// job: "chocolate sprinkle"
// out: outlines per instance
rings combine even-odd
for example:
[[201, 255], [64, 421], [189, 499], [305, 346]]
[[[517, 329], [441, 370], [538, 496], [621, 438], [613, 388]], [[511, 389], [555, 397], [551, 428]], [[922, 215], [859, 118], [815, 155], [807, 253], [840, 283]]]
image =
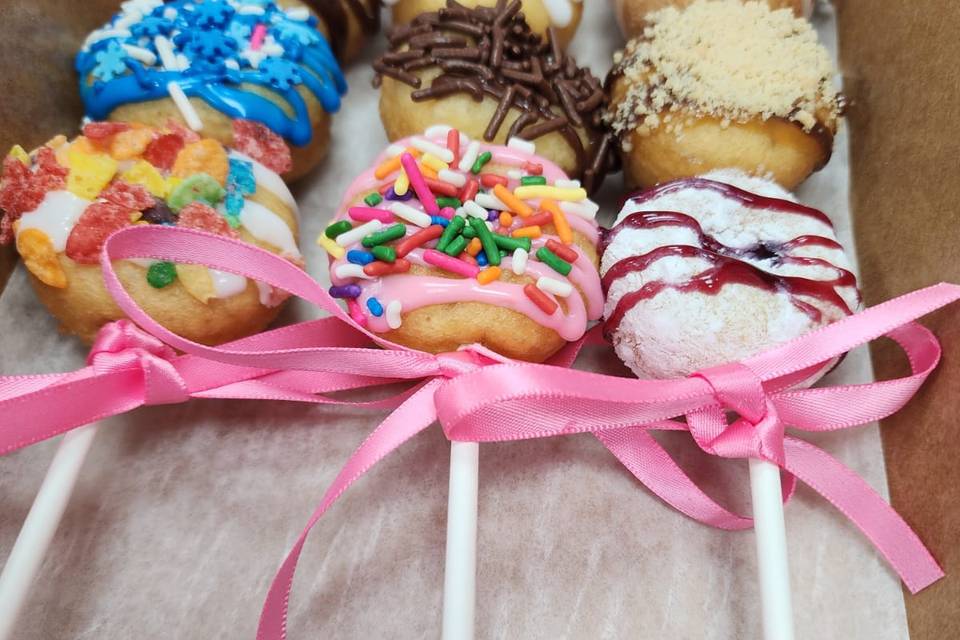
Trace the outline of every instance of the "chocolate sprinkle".
[[[496, 7], [467, 8], [452, 0], [447, 0], [445, 7], [437, 11], [421, 14], [409, 24], [393, 27], [387, 35], [392, 50], [374, 61], [376, 87], [386, 75], [413, 87], [411, 98], [416, 102], [436, 99], [455, 94], [468, 94], [479, 103], [486, 95], [498, 101], [497, 107], [482, 136], [490, 143], [497, 135], [511, 109], [516, 109], [521, 113], [509, 128], [508, 136], [532, 140], [557, 131], [574, 151], [584, 186], [591, 193], [598, 188], [606, 173], [617, 168], [617, 160], [601, 117], [606, 101], [601, 84], [586, 68], [581, 68], [562, 51], [553, 28], [549, 28], [547, 41], [531, 31], [520, 8], [520, 0], [498, 0]], [[411, 70], [434, 67], [441, 72], [426, 86]], [[585, 129], [590, 140], [589, 149], [585, 148], [577, 129]]]

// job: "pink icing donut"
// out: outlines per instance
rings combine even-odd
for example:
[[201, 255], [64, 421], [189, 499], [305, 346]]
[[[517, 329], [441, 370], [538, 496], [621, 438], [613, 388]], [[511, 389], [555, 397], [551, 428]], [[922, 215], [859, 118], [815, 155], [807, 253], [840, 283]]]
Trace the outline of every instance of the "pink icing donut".
[[447, 126], [434, 126], [424, 134], [395, 142], [349, 186], [332, 223], [317, 240], [330, 254], [331, 295], [345, 299], [352, 316], [373, 331], [405, 346], [431, 352], [449, 351], [477, 342], [510, 358], [542, 362], [569, 341], [580, 339], [590, 322], [602, 316], [603, 299], [596, 266], [599, 231], [595, 218], [597, 208], [577, 182], [569, 179], [556, 165], [536, 155], [532, 142], [511, 139], [506, 147], [472, 140]]

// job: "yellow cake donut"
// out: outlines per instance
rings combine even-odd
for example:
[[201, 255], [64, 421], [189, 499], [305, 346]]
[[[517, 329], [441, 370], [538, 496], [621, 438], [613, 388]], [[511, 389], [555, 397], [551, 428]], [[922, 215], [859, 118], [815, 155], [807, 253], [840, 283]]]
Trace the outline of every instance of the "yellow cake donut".
[[[565, 49], [575, 34], [582, 15], [582, 0], [520, 0], [520, 9], [532, 31], [546, 38], [550, 27], [553, 27], [561, 47]], [[420, 14], [442, 10], [445, 6], [445, 0], [385, 0], [384, 4], [391, 6], [393, 25], [409, 24]], [[500, 0], [467, 0], [458, 3], [465, 7], [496, 7]]]
[[648, 15], [649, 28], [615, 56], [615, 65], [607, 81], [611, 101], [605, 119], [619, 139], [627, 184], [636, 187], [648, 187], [660, 182], [697, 175], [718, 168], [738, 168], [750, 174], [770, 178], [791, 190], [829, 160], [843, 100], [833, 86], [834, 69], [828, 53], [818, 42], [811, 25], [786, 11], [771, 11], [765, 3], [733, 0], [698, 0], [685, 9], [667, 8]]
[[[94, 123], [84, 126], [84, 134], [69, 142], [61, 135], [29, 155], [17, 146], [4, 161], [0, 195], [0, 242], [14, 242], [40, 300], [59, 321], [63, 331], [90, 342], [103, 324], [124, 316], [105, 289], [98, 260], [104, 241], [114, 231], [134, 224], [160, 224], [199, 229], [241, 239], [300, 263], [302, 259], [296, 241], [298, 222], [295, 202], [280, 176], [243, 154], [225, 149], [219, 142], [179, 129], [157, 129], [136, 124]], [[197, 342], [216, 344], [259, 331], [275, 318], [286, 295], [265, 284], [199, 266], [144, 260], [115, 261], [114, 267], [125, 288], [146, 311], [167, 328]]]
[[[668, 6], [681, 7], [688, 6], [694, 0], [614, 0], [614, 10], [622, 32], [629, 39], [641, 33], [645, 25], [644, 19], [647, 14]], [[814, 0], [765, 0], [772, 9], [790, 9], [799, 17], [809, 17], [812, 13]]]
[[515, 136], [536, 142], [538, 154], [560, 166], [567, 174], [582, 179], [587, 190], [592, 192], [612, 167], [611, 140], [600, 120], [605, 104], [601, 83], [586, 68], [581, 68], [552, 41], [546, 42], [531, 34], [516, 2], [494, 9], [483, 7], [466, 9], [449, 0], [447, 8], [418, 16], [411, 24], [394, 29], [389, 36], [391, 49], [373, 63], [381, 84], [380, 115], [389, 139], [395, 140], [417, 134], [435, 123], [447, 123], [471, 137], [502, 145]]
[[583, 334], [589, 321], [597, 318], [603, 304], [597, 270], [599, 231], [594, 218], [597, 208], [576, 181], [569, 180], [557, 166], [538, 156], [532, 143], [516, 140], [506, 147], [476, 141], [452, 128], [440, 125], [390, 146], [347, 190], [335, 217], [318, 241], [330, 253], [331, 295], [345, 299], [352, 318], [390, 341], [431, 353], [450, 352], [475, 343], [511, 358], [540, 363]]
[[87, 118], [163, 126], [175, 121], [231, 147], [244, 151], [292, 182], [317, 165], [326, 153], [330, 138], [330, 114], [338, 109], [347, 85], [321, 29], [331, 29], [298, 0], [273, 1], [245, 0], [237, 3], [145, 0], [125, 3], [109, 23], [91, 33], [75, 59]]

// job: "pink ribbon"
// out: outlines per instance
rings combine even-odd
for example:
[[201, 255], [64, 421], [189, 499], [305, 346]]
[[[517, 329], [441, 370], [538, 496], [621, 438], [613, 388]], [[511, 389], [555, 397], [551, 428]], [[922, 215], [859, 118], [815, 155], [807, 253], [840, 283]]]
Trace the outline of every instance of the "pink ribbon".
[[[361, 406], [394, 409], [346, 462], [282, 564], [267, 594], [257, 638], [284, 639], [289, 595], [298, 558], [310, 529], [351, 484], [403, 443], [438, 420], [451, 441], [499, 442], [589, 432], [599, 439], [637, 479], [674, 508], [703, 523], [726, 529], [750, 528], [752, 519], [729, 511], [709, 498], [677, 465], [649, 433], [654, 430], [686, 430], [708, 454], [732, 458], [758, 457], [778, 464], [785, 473], [785, 501], [799, 478], [827, 499], [860, 528], [915, 593], [944, 575], [914, 532], [884, 500], [858, 476], [819, 448], [783, 432], [786, 425], [801, 431], [833, 431], [880, 420], [904, 406], [937, 364], [941, 353], [936, 337], [913, 320], [960, 298], [959, 286], [944, 283], [910, 293], [740, 362], [707, 369], [684, 379], [654, 381], [620, 378], [567, 368], [585, 341], [567, 346], [550, 364], [538, 365], [507, 361], [480, 347], [441, 356], [403, 349], [358, 327], [320, 285], [291, 263], [248, 244], [196, 231], [154, 226], [123, 229], [108, 240], [101, 259], [106, 285], [126, 315], [152, 335], [145, 335], [126, 320], [105, 327], [93, 349], [88, 367], [75, 373], [46, 376], [17, 376], [0, 379], [0, 452], [10, 451], [94, 420], [148, 404], [162, 404], [203, 397], [271, 399], [324, 403], [344, 403], [318, 394], [408, 380], [417, 382], [399, 395]], [[335, 316], [275, 330], [217, 347], [200, 346], [166, 330], [144, 313], [122, 288], [110, 262], [135, 256], [203, 265], [262, 281], [309, 301]], [[909, 358], [910, 376], [871, 384], [797, 390], [792, 388], [830, 360], [885, 334], [899, 343]], [[174, 357], [167, 344], [187, 354]], [[385, 349], [368, 348], [373, 341]]]

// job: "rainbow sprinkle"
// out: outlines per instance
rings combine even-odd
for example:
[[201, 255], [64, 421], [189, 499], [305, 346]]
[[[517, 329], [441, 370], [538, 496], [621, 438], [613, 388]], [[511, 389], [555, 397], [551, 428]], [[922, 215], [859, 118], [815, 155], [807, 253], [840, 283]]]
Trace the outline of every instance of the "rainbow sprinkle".
[[[442, 270], [447, 277], [472, 279], [481, 286], [491, 286], [507, 274], [527, 277], [522, 294], [548, 317], [561, 308], [557, 300], [576, 291], [568, 279], [581, 255], [572, 247], [575, 236], [569, 215], [593, 219], [598, 208], [575, 181], [559, 180], [552, 184], [544, 175], [541, 163], [506, 161], [454, 129], [440, 126], [423, 138], [416, 137], [392, 147], [372, 173], [378, 184], [362, 198], [362, 205], [348, 207], [345, 219], [336, 220], [324, 229], [317, 241], [333, 258], [331, 295], [346, 300], [350, 314], [358, 322], [374, 318], [391, 329], [402, 327], [403, 302], [371, 295], [386, 289], [367, 289], [363, 282], [409, 273], [414, 264]], [[519, 139], [512, 144], [518, 150], [528, 143]]]

